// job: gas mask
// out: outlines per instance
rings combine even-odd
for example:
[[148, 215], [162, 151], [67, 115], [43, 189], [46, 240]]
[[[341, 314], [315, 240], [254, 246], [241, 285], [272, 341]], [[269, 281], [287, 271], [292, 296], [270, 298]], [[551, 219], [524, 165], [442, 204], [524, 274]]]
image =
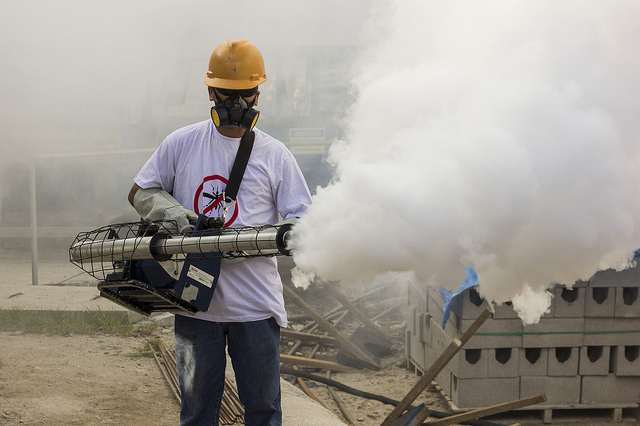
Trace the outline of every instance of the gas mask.
[[257, 88], [246, 90], [228, 90], [215, 88], [214, 90], [223, 95], [228, 97], [223, 101], [219, 101], [211, 109], [211, 117], [216, 127], [228, 126], [233, 127], [242, 127], [249, 130], [253, 129], [259, 117], [259, 111], [252, 108], [255, 102], [247, 103], [243, 97], [251, 97], [257, 93]]

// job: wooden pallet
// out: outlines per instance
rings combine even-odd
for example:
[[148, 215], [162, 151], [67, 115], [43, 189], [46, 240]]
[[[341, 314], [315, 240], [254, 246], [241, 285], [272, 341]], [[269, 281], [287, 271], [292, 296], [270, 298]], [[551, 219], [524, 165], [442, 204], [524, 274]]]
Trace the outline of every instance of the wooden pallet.
[[[636, 418], [633, 414], [628, 414], [625, 418], [623, 410], [630, 410], [638, 408], [638, 404], [609, 404], [601, 406], [591, 405], [551, 406], [541, 406], [529, 407], [525, 409], [517, 409], [503, 415], [488, 417], [485, 420], [505, 421], [510, 424], [515, 423], [527, 424], [530, 423], [538, 423], [542, 420], [543, 424], [554, 424], [554, 419], [559, 423], [563, 423], [568, 420], [577, 424], [583, 419], [585, 424], [597, 423], [598, 424], [621, 423], [629, 423], [636, 424], [640, 419]], [[453, 405], [451, 410], [468, 411], [459, 409]]]

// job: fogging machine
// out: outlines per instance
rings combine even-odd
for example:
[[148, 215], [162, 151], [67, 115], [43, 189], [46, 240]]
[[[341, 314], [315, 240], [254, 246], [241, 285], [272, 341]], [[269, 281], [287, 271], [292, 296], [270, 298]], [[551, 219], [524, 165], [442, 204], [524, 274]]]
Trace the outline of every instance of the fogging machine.
[[183, 312], [194, 314], [199, 311], [207, 311], [215, 289], [222, 261], [260, 256], [290, 255], [287, 243], [293, 223], [285, 222], [280, 224], [251, 227], [216, 229], [207, 216], [200, 216], [193, 231], [183, 234], [175, 234], [176, 224], [171, 221], [136, 222], [110, 225], [91, 231], [78, 234], [69, 249], [70, 261], [98, 280], [98, 288], [102, 296], [128, 309], [144, 315], [161, 311]]

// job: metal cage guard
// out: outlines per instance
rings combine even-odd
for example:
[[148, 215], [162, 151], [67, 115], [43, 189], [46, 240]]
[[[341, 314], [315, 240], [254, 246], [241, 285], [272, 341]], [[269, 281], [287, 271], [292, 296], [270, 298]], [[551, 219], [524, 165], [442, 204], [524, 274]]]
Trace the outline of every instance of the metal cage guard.
[[109, 225], [92, 231], [79, 234], [69, 249], [70, 261], [101, 282], [97, 286], [102, 296], [129, 309], [144, 315], [159, 311], [179, 311], [191, 313], [207, 310], [219, 275], [220, 261], [224, 258], [247, 258], [260, 256], [288, 255], [287, 242], [293, 223], [255, 227], [199, 230], [182, 235], [171, 234], [171, 230], [176, 228], [175, 223], [170, 221], [140, 222]]
[[97, 279], [105, 279], [107, 275], [122, 266], [124, 262], [132, 260], [154, 259], [160, 261], [168, 260], [180, 255], [190, 255], [195, 260], [199, 254], [203, 258], [217, 255], [224, 258], [243, 258], [261, 256], [288, 255], [287, 242], [292, 225], [288, 223], [255, 227], [229, 228], [219, 231], [195, 231], [182, 235], [170, 235], [171, 221], [157, 221], [155, 222], [140, 222], [109, 225], [92, 231], [79, 234], [69, 249], [70, 261]]

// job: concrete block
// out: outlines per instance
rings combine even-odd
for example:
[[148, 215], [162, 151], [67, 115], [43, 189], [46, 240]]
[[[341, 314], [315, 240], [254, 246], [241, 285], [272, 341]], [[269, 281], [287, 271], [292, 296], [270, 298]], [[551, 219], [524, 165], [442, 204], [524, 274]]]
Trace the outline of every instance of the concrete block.
[[442, 328], [439, 323], [435, 322], [432, 317], [430, 326], [432, 331], [432, 346], [435, 352], [440, 353], [444, 351], [450, 344], [453, 340], [453, 337], [448, 335], [448, 333], [444, 330]]
[[619, 377], [612, 374], [605, 376], [582, 376], [581, 404], [590, 405], [619, 404], [637, 404], [640, 399], [640, 376]]
[[582, 346], [583, 340], [584, 318], [543, 318], [536, 324], [523, 326], [522, 347], [577, 347]]
[[447, 365], [447, 367], [456, 377], [465, 379], [468, 378], [483, 378], [488, 377], [488, 362], [490, 349], [463, 349], [457, 353]]
[[[481, 326], [478, 330], [468, 341], [465, 345], [465, 348], [479, 349], [492, 348], [519, 348], [522, 344], [522, 336], [523, 326], [520, 319], [496, 319], [489, 317]], [[459, 329], [454, 329], [447, 324], [446, 332], [450, 335], [459, 339], [475, 320], [461, 320]]]
[[452, 373], [446, 368], [439, 372], [435, 379], [435, 380], [444, 392], [447, 395], [451, 396], [451, 382], [452, 378], [451, 377]]
[[640, 287], [637, 286], [631, 287], [624, 286], [626, 287], [615, 287], [615, 302], [614, 315], [615, 317], [636, 318], [640, 318]]
[[417, 330], [417, 319], [418, 313], [416, 308], [412, 307], [410, 307], [410, 308], [406, 310], [406, 316], [407, 330], [411, 332], [412, 335], [415, 335]]
[[423, 360], [416, 360], [421, 362], [417, 363], [421, 370], [426, 371], [431, 367], [441, 354], [441, 351], [436, 351], [432, 348], [428, 347], [425, 347]]
[[498, 378], [461, 379], [452, 374], [451, 398], [457, 408], [466, 409], [481, 408], [506, 402], [518, 399], [520, 383], [519, 377]]
[[517, 314], [513, 309], [511, 302], [506, 302], [499, 305], [493, 305], [494, 310], [493, 317], [495, 319], [515, 319], [519, 318]]
[[426, 369], [430, 367], [441, 354], [447, 346], [451, 343], [449, 338], [431, 319], [429, 327], [431, 331], [431, 345], [425, 345], [425, 351], [423, 368]]
[[482, 312], [485, 309], [490, 305], [482, 298], [474, 288], [470, 288], [462, 293], [453, 300], [451, 309], [454, 314], [461, 319], [476, 319]]
[[546, 376], [548, 368], [548, 356], [549, 348], [521, 348], [520, 350], [518, 367], [519, 375], [524, 376]]
[[416, 323], [417, 321], [416, 328], [416, 337], [421, 343], [425, 343], [426, 344], [424, 337], [425, 337], [425, 329], [426, 325], [425, 322], [429, 321], [430, 317], [425, 313], [418, 313], [417, 316]]
[[587, 346], [613, 346], [640, 345], [640, 318], [584, 318], [584, 329], [585, 332], [583, 344]]
[[611, 348], [608, 346], [583, 346], [580, 348], [579, 367], [578, 375], [585, 376], [605, 375], [609, 374], [610, 356]]
[[624, 287], [626, 286], [631, 287], [636, 286], [634, 287], [640, 286], [640, 268], [637, 264], [636, 266], [621, 271], [617, 271], [613, 269], [609, 269], [602, 271], [598, 271], [589, 281], [589, 286], [594, 287]]
[[423, 314], [421, 318], [421, 331], [422, 329], [421, 337], [421, 341], [430, 348], [432, 345], [432, 323], [430, 314]]
[[548, 355], [548, 376], [576, 376], [578, 373], [580, 347], [557, 347], [553, 348], [549, 348]]
[[[488, 354], [486, 350], [469, 348], [465, 345], [448, 364], [447, 368], [458, 377], [467, 378], [474, 378], [487, 377], [487, 365]], [[425, 357], [424, 368], [428, 369], [435, 361], [449, 346], [452, 342], [454, 338], [450, 336], [437, 324], [432, 320], [430, 325], [432, 332], [432, 342], [431, 346], [425, 348]]]
[[570, 289], [564, 286], [557, 286], [553, 288], [554, 294], [553, 302], [554, 308], [554, 318], [580, 318], [584, 316], [585, 306], [586, 286], [577, 284], [572, 288]]
[[411, 361], [413, 363], [419, 366], [423, 363], [425, 355], [425, 345], [419, 341], [419, 339], [408, 330], [406, 332], [405, 347], [405, 351], [406, 355]]
[[452, 338], [447, 335], [433, 320], [430, 321], [431, 339], [431, 346], [424, 344], [424, 353], [423, 358], [414, 360], [422, 369], [426, 371], [452, 342]]
[[618, 376], [640, 376], [640, 346], [636, 345], [632, 345], [630, 346], [617, 346], [611, 348], [611, 361], [612, 373]]
[[425, 345], [421, 342], [419, 340], [415, 335], [410, 335], [410, 342], [408, 345], [408, 356], [415, 362], [420, 363], [424, 360], [425, 352]]
[[615, 287], [586, 287], [585, 308], [585, 317], [614, 317], [615, 299]]
[[580, 400], [581, 384], [581, 376], [564, 377], [522, 376], [520, 379], [520, 392], [519, 397], [524, 398], [533, 396], [544, 393], [548, 399], [544, 403], [538, 404], [534, 407], [546, 406], [567, 405], [573, 405], [578, 404]]
[[485, 349], [488, 353], [488, 369], [487, 371], [488, 377], [518, 377], [519, 353], [520, 348], [516, 347], [514, 348], [508, 347], [506, 348]]

